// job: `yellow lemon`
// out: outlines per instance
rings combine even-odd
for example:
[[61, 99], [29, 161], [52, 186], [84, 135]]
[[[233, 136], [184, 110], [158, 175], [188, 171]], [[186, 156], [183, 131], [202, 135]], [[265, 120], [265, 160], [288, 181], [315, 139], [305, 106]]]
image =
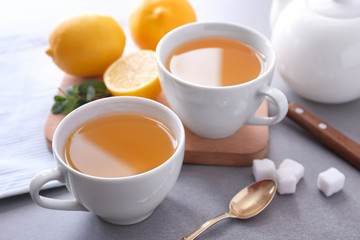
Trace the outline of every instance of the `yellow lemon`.
[[57, 25], [51, 33], [49, 39], [49, 47], [46, 53], [51, 56], [55, 64], [65, 72], [74, 75], [84, 77], [99, 75], [104, 73], [111, 63], [122, 56], [125, 44], [125, 35], [120, 25], [111, 17], [105, 15], [93, 14], [86, 14], [69, 18]]
[[124, 56], [116, 61], [108, 68], [104, 74], [104, 82], [109, 91], [116, 96], [133, 96], [144, 97], [154, 99], [158, 96], [161, 91], [158, 75], [155, 52], [150, 50], [142, 50]]
[[188, 23], [196, 21], [196, 16], [194, 10], [190, 4], [190, 3], [185, 0], [143, 0], [134, 10], [131, 14], [129, 20], [129, 26], [131, 35], [138, 48], [145, 49], [155, 50], [158, 43], [163, 36], [170, 31], [175, 28]]

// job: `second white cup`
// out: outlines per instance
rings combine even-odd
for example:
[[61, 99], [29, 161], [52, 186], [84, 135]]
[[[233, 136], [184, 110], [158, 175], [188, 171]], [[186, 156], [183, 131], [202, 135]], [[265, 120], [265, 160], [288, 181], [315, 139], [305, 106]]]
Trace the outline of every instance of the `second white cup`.
[[[175, 29], [168, 33], [161, 39], [157, 47], [156, 52], [160, 81], [163, 92], [170, 106], [177, 114], [186, 126], [195, 134], [207, 138], [224, 138], [233, 134], [244, 125], [271, 125], [277, 123], [283, 119], [286, 115], [288, 107], [288, 103], [284, 94], [276, 88], [270, 86], [273, 78], [275, 62], [275, 55], [269, 40], [259, 33], [249, 28], [235, 24], [215, 22], [211, 23], [207, 22], [197, 22], [188, 24]], [[166, 68], [166, 62], [169, 56], [179, 45], [192, 40], [206, 37], [224, 37], [240, 41], [254, 48], [262, 54], [263, 54], [266, 60], [266, 65], [261, 74], [256, 78], [248, 82], [236, 85], [228, 86], [207, 86], [195, 84], [175, 76]], [[266, 97], [270, 98], [278, 110], [276, 116], [264, 117], [257, 116], [254, 114]]]

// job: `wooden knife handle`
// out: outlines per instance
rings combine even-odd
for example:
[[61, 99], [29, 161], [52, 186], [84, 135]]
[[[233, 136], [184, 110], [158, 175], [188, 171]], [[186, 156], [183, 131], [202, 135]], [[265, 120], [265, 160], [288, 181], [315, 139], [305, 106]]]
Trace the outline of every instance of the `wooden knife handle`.
[[307, 131], [314, 136], [319, 140], [325, 145], [351, 164], [359, 170], [360, 170], [360, 145], [337, 130], [319, 118], [309, 112], [301, 106], [295, 103], [290, 103], [287, 115], [288, 118], [292, 120]]

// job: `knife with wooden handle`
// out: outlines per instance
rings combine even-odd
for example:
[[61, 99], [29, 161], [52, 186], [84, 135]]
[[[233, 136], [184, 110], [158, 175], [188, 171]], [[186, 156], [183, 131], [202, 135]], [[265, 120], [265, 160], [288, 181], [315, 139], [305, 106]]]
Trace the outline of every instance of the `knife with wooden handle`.
[[295, 103], [290, 103], [287, 115], [287, 117], [309, 132], [311, 134], [319, 140], [325, 145], [336, 153], [359, 170], [360, 170], [360, 145], [331, 126], [324, 121], [314, 115], [301, 106]]

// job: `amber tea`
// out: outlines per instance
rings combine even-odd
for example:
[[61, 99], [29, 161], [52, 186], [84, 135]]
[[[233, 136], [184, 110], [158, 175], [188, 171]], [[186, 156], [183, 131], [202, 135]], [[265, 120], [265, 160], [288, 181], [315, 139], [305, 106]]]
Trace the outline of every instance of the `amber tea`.
[[171, 73], [185, 81], [207, 86], [229, 86], [244, 83], [254, 79], [259, 76], [264, 68], [265, 62], [264, 56], [259, 52], [253, 48], [239, 41], [233, 39], [221, 37], [207, 37], [189, 41], [177, 47], [169, 56], [167, 60], [166, 67]]
[[64, 155], [67, 163], [73, 168], [85, 174], [101, 177], [121, 177], [134, 175], [148, 171], [164, 163], [175, 152], [176, 146], [176, 140], [171, 130], [163, 123], [150, 116], [133, 113], [120, 113], [116, 114], [110, 114], [95, 118], [86, 122], [72, 133], [65, 144]]

